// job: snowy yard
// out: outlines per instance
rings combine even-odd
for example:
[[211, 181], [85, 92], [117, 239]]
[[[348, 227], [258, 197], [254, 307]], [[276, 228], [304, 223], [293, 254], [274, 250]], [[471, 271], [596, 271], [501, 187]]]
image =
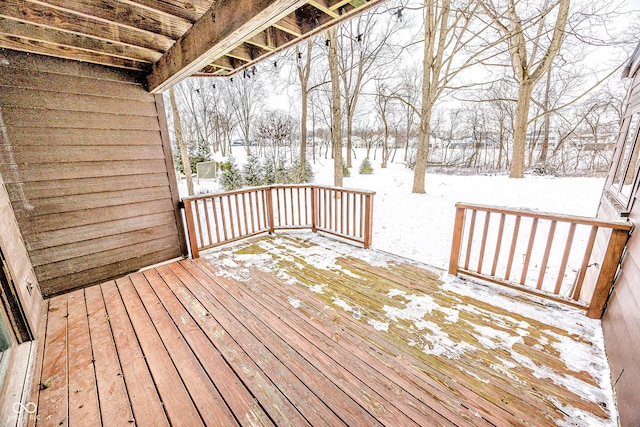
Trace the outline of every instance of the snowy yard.
[[[561, 178], [529, 176], [519, 180], [510, 179], [506, 176], [464, 176], [427, 174], [426, 181], [427, 194], [412, 194], [413, 172], [400, 163], [390, 163], [388, 168], [381, 170], [379, 161], [372, 161], [375, 172], [371, 175], [358, 175], [358, 168], [364, 156], [364, 150], [357, 151], [350, 177], [344, 179], [344, 187], [376, 191], [374, 205], [373, 248], [382, 250], [445, 269], [448, 264], [452, 235], [456, 202], [463, 202], [531, 209], [547, 212], [587, 216], [595, 216], [601, 191], [604, 184], [604, 178]], [[314, 169], [316, 184], [333, 185], [333, 166], [332, 159], [317, 159]], [[202, 180], [196, 186], [196, 193], [216, 192], [218, 186], [214, 181]], [[244, 147], [234, 147], [235, 160], [241, 164], [245, 157]], [[186, 196], [186, 186], [183, 179], [179, 184], [181, 196]], [[401, 159], [403, 154], [399, 151], [396, 158]]]

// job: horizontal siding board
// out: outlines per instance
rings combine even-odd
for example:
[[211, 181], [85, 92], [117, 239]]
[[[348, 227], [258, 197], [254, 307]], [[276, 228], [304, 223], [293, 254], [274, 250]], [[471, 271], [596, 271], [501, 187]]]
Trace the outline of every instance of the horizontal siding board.
[[99, 162], [78, 162], [71, 164], [37, 164], [29, 165], [29, 173], [16, 173], [12, 181], [10, 174], [6, 182], [23, 182], [72, 179], [131, 175], [139, 175], [152, 173], [162, 171], [166, 171], [166, 166], [164, 160], [131, 160], [127, 161]]
[[3, 120], [7, 126], [18, 127], [26, 127], [30, 128], [35, 127], [45, 128], [108, 129], [154, 130], [159, 131], [159, 127], [157, 118], [141, 116], [133, 116], [125, 113], [119, 114], [109, 114], [93, 113], [89, 114], [82, 112], [51, 110], [36, 108], [26, 109], [28, 108], [3, 107]]
[[129, 253], [141, 253], [154, 242], [175, 238], [176, 234], [176, 224], [171, 224], [134, 231], [136, 232], [125, 233], [72, 243], [54, 248], [32, 251], [31, 258], [36, 272], [42, 280], [46, 280], [90, 268], [96, 267], [108, 260], [112, 262]]
[[0, 73], [0, 86], [23, 88], [27, 89], [48, 90], [69, 94], [99, 95], [114, 98], [140, 100], [146, 100], [153, 99], [152, 95], [146, 92], [141, 85], [132, 83], [103, 80], [87, 77], [70, 76], [61, 74], [15, 68], [10, 67], [2, 67], [6, 72]]
[[[124, 70], [67, 60], [50, 57], [45, 57], [38, 55], [32, 55], [6, 49], [2, 53], [9, 63], [6, 69], [12, 69], [17, 72], [25, 72], [40, 73], [42, 78], [46, 78], [47, 73], [60, 75], [64, 77], [84, 77], [102, 81], [100, 86], [104, 86], [104, 81], [111, 81], [120, 84], [124, 83], [129, 84], [136, 85], [142, 89], [143, 84], [146, 79], [144, 73], [128, 70]], [[56, 78], [49, 78], [50, 81]]]
[[171, 210], [166, 212], [154, 213], [133, 218], [129, 218], [114, 220], [107, 223], [100, 227], [96, 227], [94, 224], [58, 230], [42, 232], [28, 236], [25, 242], [28, 246], [28, 250], [32, 251], [64, 245], [74, 242], [80, 242], [95, 239], [102, 237], [116, 235], [174, 223], [174, 214]]
[[92, 225], [102, 228], [109, 222], [120, 219], [135, 218], [139, 216], [155, 213], [173, 211], [173, 206], [169, 200], [164, 199], [147, 202], [135, 203], [124, 205], [106, 207], [89, 210], [76, 211], [59, 214], [44, 215], [32, 218], [25, 216], [30, 221], [24, 221], [20, 226], [26, 241], [32, 235], [48, 231], [61, 230], [86, 225]]
[[111, 146], [158, 145], [158, 131], [152, 130], [99, 129], [39, 128], [31, 128], [7, 126], [9, 139], [12, 144], [23, 143], [32, 146], [40, 145], [45, 146], [81, 146], [85, 145], [92, 146]]
[[119, 114], [126, 111], [137, 116], [145, 116], [156, 117], [157, 113], [153, 99], [140, 100], [134, 99], [130, 100], [83, 94], [69, 94], [49, 90], [9, 87], [4, 86], [2, 90], [3, 101], [6, 106], [24, 108], [31, 108], [36, 105], [40, 108], [52, 110], [77, 111], [99, 113]]
[[0, 147], [0, 172], [4, 177], [14, 213], [43, 291], [46, 295], [105, 281], [145, 266], [179, 256], [182, 251], [176, 208], [174, 170], [168, 170], [158, 114], [155, 96], [145, 91], [139, 73], [113, 72], [94, 65], [39, 56], [37, 61], [29, 60], [29, 55], [8, 51], [9, 67], [4, 66], [0, 75], [0, 111], [7, 131]]
[[66, 291], [72, 289], [89, 286], [93, 284], [102, 283], [102, 279], [96, 280], [95, 277], [108, 277], [111, 279], [117, 278], [138, 270], [143, 266], [151, 265], [171, 259], [175, 258], [180, 256], [180, 249], [175, 247], [175, 242], [168, 242], [167, 246], [154, 252], [142, 253], [135, 257], [83, 271], [79, 271], [68, 276], [63, 276], [49, 280], [42, 280], [40, 284], [44, 294], [49, 296], [58, 294]]
[[99, 208], [104, 207], [130, 204], [156, 200], [162, 200], [168, 191], [168, 186], [159, 187], [144, 188], [110, 192], [79, 195], [60, 197], [45, 199], [35, 199], [31, 201], [32, 209], [28, 212], [31, 217], [54, 214], [61, 214], [68, 212]]
[[[38, 164], [53, 163], [102, 162], [130, 160], [135, 160], [164, 159], [164, 154], [161, 146], [126, 146], [114, 151], [113, 147], [106, 146], [81, 146], [79, 147], [69, 146], [62, 148], [54, 146], [45, 147], [37, 145], [20, 144], [22, 145], [4, 146], [4, 149], [0, 149], [0, 163], [16, 165], [38, 163]], [[12, 153], [6, 156], [3, 153]]]
[[80, 179], [43, 181], [33, 182], [26, 186], [19, 184], [7, 184], [7, 190], [12, 200], [19, 200], [25, 196], [28, 200], [37, 199], [43, 199], [95, 193], [109, 192], [121, 190], [127, 190], [168, 185], [167, 173], [159, 173], [130, 176], [116, 176]]

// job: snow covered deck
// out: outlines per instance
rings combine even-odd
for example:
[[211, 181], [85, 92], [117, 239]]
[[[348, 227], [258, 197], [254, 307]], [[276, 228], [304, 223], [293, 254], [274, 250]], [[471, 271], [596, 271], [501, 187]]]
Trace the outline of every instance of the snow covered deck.
[[202, 425], [428, 425], [580, 425], [618, 425], [599, 321], [586, 318], [582, 312], [504, 288], [465, 281], [387, 253], [360, 249], [309, 233], [257, 237], [202, 254], [202, 258], [169, 264], [49, 300], [46, 337], [41, 346], [42, 362], [36, 373], [38, 424], [49, 425]]

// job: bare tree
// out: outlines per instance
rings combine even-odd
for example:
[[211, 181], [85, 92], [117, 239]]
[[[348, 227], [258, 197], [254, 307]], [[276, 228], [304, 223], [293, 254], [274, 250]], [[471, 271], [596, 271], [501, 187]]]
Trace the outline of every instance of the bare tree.
[[332, 116], [332, 137], [334, 165], [334, 185], [341, 188], [343, 184], [342, 153], [342, 121], [340, 93], [340, 80], [337, 50], [337, 31], [335, 27], [329, 29], [325, 32], [328, 45], [328, 59], [331, 82], [331, 94], [332, 100], [331, 104]]
[[340, 33], [338, 51], [339, 74], [341, 79], [344, 99], [344, 113], [346, 125], [346, 145], [347, 150], [346, 161], [347, 168], [352, 166], [352, 139], [354, 120], [362, 92], [363, 87], [375, 77], [371, 71], [374, 67], [379, 70], [391, 65], [401, 55], [402, 49], [393, 49], [390, 40], [392, 36], [403, 24], [399, 19], [392, 18], [389, 10], [386, 6], [382, 6], [348, 21], [340, 27]]
[[187, 184], [188, 193], [189, 197], [194, 195], [194, 191], [191, 166], [188, 151], [183, 136], [180, 115], [173, 87], [169, 89], [169, 94], [172, 111], [174, 129], [176, 138], [180, 152]]
[[431, 131], [431, 117], [434, 104], [449, 86], [450, 82], [465, 69], [479, 63], [485, 54], [493, 48], [494, 42], [474, 46], [474, 51], [467, 54], [466, 60], [462, 62], [456, 62], [457, 56], [470, 46], [479, 41], [480, 36], [487, 28], [486, 24], [472, 25], [478, 10], [478, 2], [469, 0], [462, 0], [456, 5], [450, 0], [425, 0], [425, 12], [423, 71], [421, 94], [420, 120], [412, 192], [417, 193], [425, 193], [425, 175], [427, 167], [429, 152], [429, 142]]
[[257, 113], [262, 104], [264, 97], [264, 93], [262, 84], [253, 71], [245, 71], [244, 75], [230, 78], [226, 87], [229, 104], [228, 106], [233, 113], [236, 122], [244, 139], [244, 145], [248, 155], [250, 153], [252, 125], [257, 116]]
[[[529, 4], [518, 4], [513, 0], [498, 4], [492, 0], [481, 0], [479, 3], [508, 43], [511, 64], [515, 77], [519, 84], [516, 111], [512, 159], [510, 177], [515, 178], [524, 178], [524, 171], [525, 149], [532, 93], [537, 83], [549, 69], [562, 44], [566, 25], [569, 16], [570, 0], [546, 0], [539, 11], [534, 16], [522, 17], [518, 7], [523, 8]], [[548, 24], [552, 21], [551, 28]]]

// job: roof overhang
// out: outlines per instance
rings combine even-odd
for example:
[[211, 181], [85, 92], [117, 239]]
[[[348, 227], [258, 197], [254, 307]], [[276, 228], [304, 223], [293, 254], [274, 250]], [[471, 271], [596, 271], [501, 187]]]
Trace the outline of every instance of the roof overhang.
[[144, 72], [147, 76], [148, 90], [159, 93], [188, 76], [227, 76], [251, 66], [277, 52], [384, 0], [166, 0], [3, 0], [0, 4], [0, 47]]

